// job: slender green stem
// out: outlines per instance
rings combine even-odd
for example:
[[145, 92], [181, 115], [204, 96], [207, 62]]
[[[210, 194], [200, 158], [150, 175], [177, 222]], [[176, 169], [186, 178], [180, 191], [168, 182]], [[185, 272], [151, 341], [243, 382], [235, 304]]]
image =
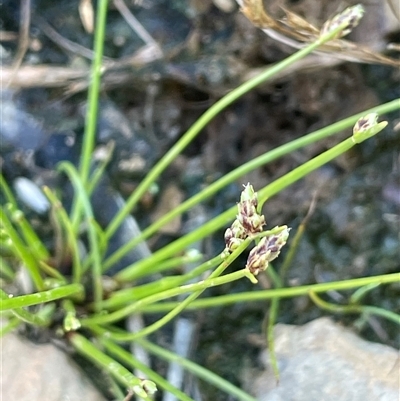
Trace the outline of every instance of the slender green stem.
[[108, 0], [99, 0], [97, 6], [97, 13], [94, 42], [94, 57], [91, 72], [91, 79], [88, 96], [88, 106], [86, 116], [84, 138], [80, 163], [80, 176], [84, 186], [86, 187], [89, 175], [91, 159], [95, 140], [96, 129], [98, 108], [98, 102], [102, 70], [102, 63], [104, 44], [106, 21], [108, 4]]
[[[273, 281], [275, 288], [282, 288], [288, 270], [293, 260], [303, 235], [308, 217], [308, 214], [303, 220], [296, 232], [295, 235], [290, 244], [289, 250], [282, 264], [279, 276], [270, 265], [267, 272]], [[274, 333], [274, 327], [278, 317], [280, 302], [280, 298], [272, 298], [271, 303], [266, 333], [267, 331], [267, 341], [272, 369], [274, 373], [276, 380], [279, 381], [280, 374], [275, 350]]]
[[278, 364], [276, 354], [275, 348], [274, 333], [274, 327], [278, 317], [280, 298], [273, 298], [271, 301], [271, 305], [270, 307], [267, 327], [266, 334], [268, 347], [272, 369], [275, 377], [278, 382], [280, 377]]
[[55, 279], [62, 285], [66, 284], [68, 279], [64, 276], [55, 268], [40, 260], [39, 264], [42, 271], [47, 275]]
[[281, 288], [283, 287], [283, 283], [279, 275], [275, 270], [273, 267], [274, 266], [270, 263], [268, 266], [267, 270], [265, 272], [268, 276], [272, 282], [275, 288]]
[[[154, 294], [140, 300], [135, 303], [120, 309], [107, 315], [101, 314], [97, 316], [89, 317], [81, 320], [82, 325], [86, 326], [94, 324], [106, 324], [118, 321], [138, 310], [141, 306], [150, 304], [165, 299], [191, 292], [196, 292], [190, 296], [184, 301], [179, 303], [174, 310], [173, 317], [172, 314], [167, 316], [170, 321], [174, 317], [199, 295], [203, 291], [208, 288], [222, 285], [248, 276], [247, 275], [244, 269], [239, 271], [225, 275], [221, 277], [212, 277], [193, 284], [189, 284], [164, 291], [161, 293]], [[123, 341], [129, 341], [148, 334], [156, 330], [154, 327], [158, 326], [158, 321], [156, 326], [152, 325], [143, 330], [143, 332], [132, 333], [128, 339], [117, 338]], [[164, 319], [162, 325], [165, 324]]]
[[7, 215], [0, 207], [0, 223], [4, 228], [8, 237], [11, 241], [13, 250], [15, 253], [23, 263], [30, 275], [36, 288], [40, 290], [44, 289], [44, 283], [42, 278], [40, 274], [40, 270], [37, 262], [29, 250], [20, 237], [18, 233], [14, 228]]
[[99, 310], [99, 306], [103, 296], [103, 290], [101, 278], [102, 274], [101, 258], [100, 255], [98, 234], [90, 200], [82, 182], [74, 166], [69, 162], [61, 162], [57, 168], [66, 172], [70, 179], [74, 188], [76, 196], [76, 200], [81, 204], [85, 212], [90, 246], [89, 256], [92, 262], [92, 277], [94, 293], [94, 298], [95, 308]]
[[[185, 255], [171, 258], [160, 263], [156, 265], [151, 269], [151, 274], [159, 273], [164, 271], [173, 269], [177, 267], [180, 267], [185, 264], [197, 262], [203, 258], [202, 254], [198, 252], [190, 252], [190, 249]], [[141, 272], [138, 274], [132, 276], [131, 280], [136, 280], [140, 278], [149, 274], [149, 272]], [[105, 268], [111, 267], [104, 263]], [[115, 255], [118, 253], [116, 251]]]
[[101, 303], [102, 307], [106, 309], [113, 308], [117, 306], [138, 300], [155, 293], [159, 293], [168, 289], [182, 285], [186, 282], [191, 280], [218, 266], [221, 262], [221, 257], [219, 255], [214, 258], [198, 266], [189, 272], [185, 274], [177, 276], [170, 276], [164, 277], [159, 280], [142, 285], [117, 291], [112, 294], [109, 299], [105, 300]]
[[324, 138], [328, 137], [354, 125], [358, 119], [367, 114], [374, 112], [381, 114], [387, 113], [396, 110], [400, 108], [400, 100], [395, 100], [359, 113], [328, 126], [283, 145], [260, 156], [248, 162], [234, 170], [208, 186], [202, 191], [186, 201], [159, 219], [146, 229], [138, 236], [133, 238], [121, 247], [106, 259], [104, 263], [104, 270], [108, 269], [128, 252], [140, 243], [148, 238], [170, 221], [211, 196], [229, 184], [237, 180], [251, 171], [298, 149], [306, 146]]
[[177, 316], [192, 302], [201, 295], [204, 290], [212, 286], [220, 285], [237, 280], [247, 276], [246, 270], [240, 270], [240, 271], [221, 277], [213, 279], [213, 280], [209, 285], [199, 286], [200, 290], [198, 290], [190, 295], [183, 301], [172, 310], [163, 317], [154, 323], [139, 331], [135, 333], [120, 334], [116, 334], [115, 337], [110, 333], [110, 337], [118, 341], [130, 341], [147, 336], [152, 333], [158, 330], [162, 327], [168, 323]]
[[69, 339], [74, 348], [82, 355], [104, 369], [114, 377], [122, 384], [132, 390], [138, 396], [145, 400], [149, 400], [151, 399], [147, 393], [144, 385], [147, 381], [140, 379], [135, 376], [127, 369], [112, 358], [105, 354], [96, 347], [87, 339], [83, 336], [75, 332], [70, 334]]
[[[186, 310], [194, 310], [221, 306], [244, 302], [253, 302], [266, 300], [276, 298], [289, 298], [307, 295], [311, 291], [318, 293], [322, 293], [334, 290], [348, 290], [360, 287], [374, 283], [384, 284], [400, 282], [400, 273], [392, 273], [383, 275], [359, 278], [340, 281], [307, 285], [295, 287], [261, 291], [241, 292], [243, 293], [225, 295], [197, 300], [191, 303]], [[165, 302], [138, 308], [139, 311], [145, 312], [158, 313], [171, 310], [179, 304], [178, 302]]]
[[56, 196], [48, 187], [43, 187], [43, 190], [52, 205], [56, 217], [61, 223], [67, 235], [69, 248], [71, 249], [72, 253], [72, 281], [75, 283], [79, 283], [81, 280], [83, 272], [81, 262], [81, 257], [78, 243], [76, 235], [74, 231], [72, 223], [67, 213], [59, 199]]
[[48, 304], [44, 306], [48, 308], [44, 309], [46, 310], [42, 310], [35, 314], [24, 310], [25, 309], [19, 308], [13, 309], [12, 312], [16, 317], [28, 324], [35, 326], [43, 327], [47, 327], [50, 325], [53, 314], [55, 310], [55, 304]]
[[380, 286], [380, 283], [372, 283], [372, 284], [362, 287], [356, 290], [351, 296], [349, 300], [350, 305], [351, 304], [355, 304], [359, 303], [364, 296], [370, 291]]
[[[197, 229], [152, 254], [149, 258], [134, 263], [118, 273], [114, 278], [119, 281], [130, 281], [132, 274], [148, 270], [153, 265], [177, 253], [188, 246], [193, 242], [210, 234], [228, 224], [232, 221], [237, 212], [237, 207], [235, 205], [229, 209]], [[266, 200], [298, 180], [351, 148], [356, 144], [349, 138], [307, 162], [281, 177], [262, 189], [258, 191], [259, 200], [259, 209]]]
[[[170, 289], [160, 293], [151, 295], [121, 309], [106, 315], [99, 315], [84, 319], [81, 321], [83, 326], [97, 324], [108, 324], [120, 320], [138, 310], [140, 306], [146, 305], [157, 302], [161, 300], [191, 292], [196, 292], [197, 296], [206, 288], [224, 284], [248, 275], [243, 270], [234, 273], [219, 277], [222, 273], [246, 248], [250, 243], [252, 239], [249, 238], [243, 241], [243, 243], [222, 263], [218, 266], [216, 270], [212, 273], [208, 279], [192, 284], [185, 285], [175, 288]], [[180, 302], [172, 312], [172, 314], [181, 308], [183, 303], [186, 307], [186, 299], [184, 302]], [[190, 298], [190, 302], [194, 299]]]
[[14, 317], [5, 322], [3, 319], [0, 323], [0, 340], [1, 342], [1, 337], [12, 331], [22, 323], [22, 322], [23, 321], [18, 318]]
[[258, 191], [259, 203], [258, 209], [261, 210], [267, 199], [274, 195], [306, 175], [351, 149], [355, 144], [351, 137], [350, 137], [316, 157], [304, 163], [283, 176], [277, 179], [269, 185]]
[[243, 401], [256, 401], [254, 397], [251, 396], [214, 373], [198, 365], [197, 364], [152, 343], [142, 338], [142, 339], [137, 340], [137, 343], [142, 346], [150, 352], [165, 360], [175, 362], [182, 366], [190, 372], [201, 379], [211, 384], [230, 395], [236, 400]]
[[4, 194], [7, 201], [8, 202], [12, 204], [15, 208], [17, 208], [17, 204], [16, 200], [3, 175], [3, 174], [0, 173], [0, 187]]
[[111, 145], [107, 145], [106, 156], [96, 167], [93, 172], [90, 178], [90, 182], [88, 184], [88, 193], [91, 195], [94, 190], [97, 186], [100, 181], [103, 177], [107, 166], [111, 159], [111, 158], [115, 145], [112, 141], [110, 144]]
[[71, 300], [69, 299], [63, 299], [62, 303], [62, 307], [65, 311], [65, 315], [64, 319], [63, 326], [65, 332], [75, 331], [79, 329], [81, 326], [80, 321], [77, 319], [76, 314], [76, 310], [75, 306]]
[[[274, 333], [274, 327], [278, 317], [280, 298], [274, 298], [271, 300], [271, 304], [270, 308], [267, 327], [266, 332], [267, 341], [270, 358], [272, 369], [274, 373], [276, 379], [279, 380], [279, 371], [277, 359], [275, 350]], [[275, 271], [272, 265], [269, 265], [266, 272], [271, 279], [274, 284], [275, 288], [282, 288], [283, 285], [279, 275]]]
[[362, 313], [371, 314], [386, 318], [388, 320], [392, 321], [400, 326], [400, 315], [385, 309], [373, 306], [361, 305], [340, 305], [334, 304], [327, 302], [322, 299], [314, 292], [310, 290], [309, 296], [316, 305], [321, 308], [329, 311], [335, 313], [345, 314]]
[[292, 263], [293, 263], [294, 257], [298, 249], [306, 227], [307, 221], [307, 215], [301, 223], [295, 233], [290, 243], [289, 249], [280, 269], [280, 278], [282, 282], [284, 282], [288, 271]]
[[0, 300], [0, 311], [36, 305], [72, 296], [77, 296], [81, 297], [84, 293], [83, 285], [76, 283], [32, 294], [23, 295], [14, 297], [10, 294], [8, 295], [8, 299]]
[[[16, 308], [11, 311], [15, 317], [26, 323], [36, 326], [45, 327], [49, 326], [50, 322], [51, 322], [51, 318], [55, 309], [55, 304], [47, 304], [43, 309], [36, 313], [31, 313], [27, 311], [22, 308]], [[1, 300], [8, 299], [8, 296], [4, 291], [0, 289], [0, 296]]]
[[109, 298], [102, 301], [100, 305], [102, 309], [114, 310], [118, 308], [122, 305], [130, 304], [151, 295], [156, 294], [181, 285], [185, 282], [181, 276], [167, 276], [145, 284], [123, 289], [113, 292]]
[[165, 169], [180, 153], [204, 128], [212, 119], [228, 106], [245, 94], [283, 70], [289, 66], [312, 52], [320, 46], [335, 37], [334, 35], [338, 33], [343, 26], [335, 30], [319, 37], [315, 42], [308, 45], [302, 49], [278, 63], [266, 69], [265, 71], [236, 88], [219, 100], [202, 115], [181, 138], [152, 169], [127, 201], [126, 204], [114, 218], [106, 230], [106, 234], [109, 239], [118, 228], [128, 213], [133, 210], [137, 203], [152, 184], [160, 175]]
[[104, 338], [104, 337], [99, 339], [100, 341], [110, 353], [127, 365], [132, 368], [138, 369], [147, 377], [151, 380], [156, 383], [157, 386], [163, 389], [167, 392], [174, 395], [178, 399], [182, 401], [195, 401], [186, 395], [181, 391], [173, 386], [166, 380], [144, 364], [137, 360], [133, 355], [111, 341]]
[[13, 281], [15, 277], [15, 273], [14, 271], [6, 261], [3, 257], [0, 257], [0, 273], [6, 280]]
[[18, 227], [33, 257], [38, 261], [44, 260], [45, 262], [49, 257], [49, 252], [33, 229], [30, 223], [27, 221], [23, 212], [17, 209], [10, 203], [6, 205], [7, 211], [15, 225]]

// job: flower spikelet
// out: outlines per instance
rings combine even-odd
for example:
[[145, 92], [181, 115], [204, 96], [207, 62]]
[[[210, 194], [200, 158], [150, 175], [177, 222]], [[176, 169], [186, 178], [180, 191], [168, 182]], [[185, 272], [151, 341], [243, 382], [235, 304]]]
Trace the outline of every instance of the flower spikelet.
[[268, 264], [278, 256], [283, 246], [285, 245], [289, 235], [289, 230], [286, 226], [282, 226], [282, 231], [277, 234], [267, 237], [263, 237], [258, 244], [250, 251], [247, 262], [246, 267], [253, 275], [257, 275], [260, 272], [266, 270]]

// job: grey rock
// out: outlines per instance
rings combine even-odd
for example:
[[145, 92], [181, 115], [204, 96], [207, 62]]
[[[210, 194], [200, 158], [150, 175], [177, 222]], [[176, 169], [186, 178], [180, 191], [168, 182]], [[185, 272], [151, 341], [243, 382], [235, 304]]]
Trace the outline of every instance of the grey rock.
[[1, 341], [1, 365], [0, 386], [2, 399], [12, 401], [94, 401], [105, 401], [104, 397], [99, 393], [75, 364], [70, 360], [66, 354], [51, 344], [37, 345], [21, 339], [17, 334], [9, 333]]
[[47, 212], [50, 208], [50, 203], [42, 191], [39, 186], [29, 179], [24, 177], [18, 177], [14, 180], [13, 185], [14, 189], [19, 199], [28, 207], [32, 210], [39, 214], [43, 214]]
[[268, 351], [261, 356], [267, 369], [254, 380], [253, 387], [254, 395], [261, 401], [390, 401], [399, 400], [400, 394], [400, 356], [398, 350], [384, 345], [365, 341], [349, 330], [327, 318], [321, 318], [302, 326], [294, 326], [278, 324], [275, 329], [275, 345], [280, 373], [280, 379], [278, 384], [270, 367]]

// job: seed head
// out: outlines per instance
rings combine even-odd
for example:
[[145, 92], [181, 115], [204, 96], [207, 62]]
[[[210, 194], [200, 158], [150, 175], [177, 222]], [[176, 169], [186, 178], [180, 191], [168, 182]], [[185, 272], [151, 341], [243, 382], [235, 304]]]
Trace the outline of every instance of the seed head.
[[346, 24], [345, 28], [337, 34], [336, 39], [344, 36], [351, 32], [359, 23], [365, 11], [363, 6], [359, 4], [352, 7], [349, 7], [342, 12], [343, 13], [338, 14], [324, 24], [321, 30], [321, 35], [325, 34], [332, 31], [336, 29], [340, 26]]
[[289, 235], [289, 230], [286, 226], [282, 226], [283, 230], [279, 233], [268, 237], [264, 237], [260, 240], [259, 244], [250, 251], [247, 262], [246, 267], [253, 275], [257, 275], [260, 271], [265, 271], [268, 266], [269, 262], [275, 259], [279, 254], [283, 246], [285, 245]]
[[379, 132], [387, 126], [387, 121], [382, 121], [378, 123], [378, 117], [379, 117], [377, 113], [369, 113], [359, 119], [356, 123], [353, 128], [353, 136], [352, 138], [354, 143], [360, 143], [369, 138], [373, 136]]
[[241, 195], [241, 200], [238, 206], [238, 212], [237, 219], [247, 233], [247, 235], [258, 233], [263, 231], [263, 227], [265, 224], [265, 218], [257, 212], [258, 201], [257, 194], [253, 188], [251, 184], [245, 185]]

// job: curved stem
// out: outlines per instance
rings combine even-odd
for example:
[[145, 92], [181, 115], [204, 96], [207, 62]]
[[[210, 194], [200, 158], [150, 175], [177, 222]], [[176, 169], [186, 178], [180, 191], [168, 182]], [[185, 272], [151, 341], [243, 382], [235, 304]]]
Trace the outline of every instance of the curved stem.
[[351, 116], [342, 120], [278, 147], [246, 163], [227, 174], [208, 186], [200, 192], [184, 202], [159, 219], [147, 228], [138, 236], [133, 238], [108, 257], [104, 262], [104, 270], [106, 270], [123, 257], [128, 252], [140, 243], [153, 235], [162, 227], [170, 221], [211, 196], [229, 184], [237, 180], [241, 177], [261, 166], [265, 165], [275, 160], [300, 148], [304, 147], [324, 138], [326, 138], [353, 126], [359, 118], [367, 114], [374, 112], [381, 114], [387, 113], [396, 110], [400, 108], [400, 100], [398, 99]]
[[[400, 273], [394, 273], [377, 276], [366, 277], [334, 282], [306, 285], [297, 287], [276, 289], [261, 291], [241, 292], [243, 293], [225, 295], [197, 300], [191, 303], [186, 310], [194, 310], [233, 304], [241, 302], [253, 302], [266, 300], [276, 298], [288, 298], [307, 295], [311, 291], [318, 293], [322, 293], [333, 290], [347, 290], [362, 287], [374, 283], [385, 284], [392, 283], [396, 283], [400, 281]], [[178, 302], [165, 302], [165, 303], [149, 305], [138, 310], [145, 312], [157, 313], [171, 310], [179, 304]]]
[[84, 293], [84, 288], [81, 284], [75, 283], [45, 291], [14, 297], [10, 294], [8, 295], [8, 299], [4, 299], [0, 300], [0, 311], [18, 308], [35, 305], [52, 301], [59, 299], [68, 297], [73, 296], [82, 296]]
[[75, 332], [69, 335], [69, 339], [71, 343], [78, 352], [104, 369], [118, 380], [122, 384], [126, 386], [134, 392], [138, 396], [145, 400], [151, 400], [144, 387], [146, 380], [140, 379], [133, 375], [130, 371], [110, 357], [102, 352], [83, 336]]
[[156, 180], [165, 169], [202, 130], [212, 119], [228, 106], [248, 92], [269, 79], [295, 62], [301, 59], [312, 52], [320, 46], [333, 38], [343, 29], [344, 25], [321, 36], [314, 42], [276, 64], [266, 69], [265, 71], [236, 88], [219, 100], [200, 117], [183, 136], [152, 169], [147, 175], [127, 201], [126, 204], [114, 218], [107, 228], [106, 233], [107, 239], [113, 235], [129, 212], [134, 209], [137, 203], [155, 180]]

